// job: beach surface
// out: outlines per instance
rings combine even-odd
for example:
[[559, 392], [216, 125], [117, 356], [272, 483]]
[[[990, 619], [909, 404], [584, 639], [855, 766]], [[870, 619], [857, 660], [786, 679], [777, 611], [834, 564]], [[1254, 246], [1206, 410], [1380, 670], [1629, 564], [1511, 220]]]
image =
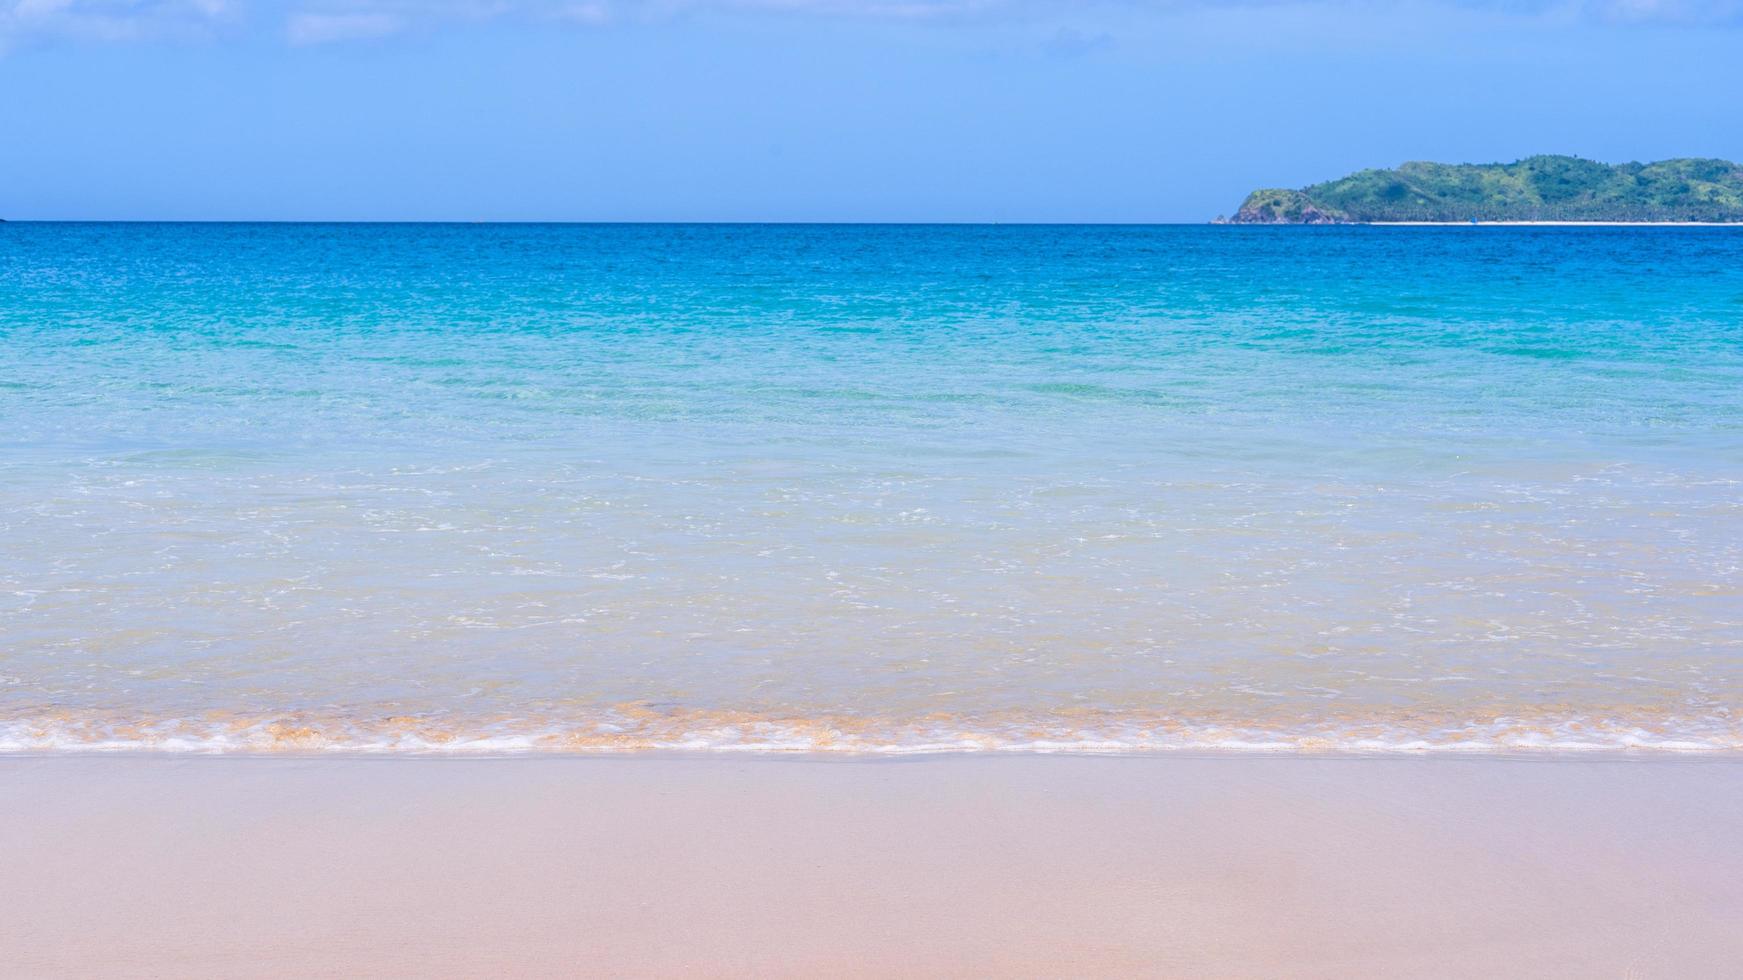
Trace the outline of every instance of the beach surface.
[[686, 758], [361, 759], [53, 755], [0, 759], [0, 886], [13, 900], [0, 936], [0, 961], [13, 976], [662, 976], [1119, 975], [1258, 977], [1722, 977], [1743, 961], [1743, 763], [1729, 759], [1605, 759], [954, 756], [901, 761]]

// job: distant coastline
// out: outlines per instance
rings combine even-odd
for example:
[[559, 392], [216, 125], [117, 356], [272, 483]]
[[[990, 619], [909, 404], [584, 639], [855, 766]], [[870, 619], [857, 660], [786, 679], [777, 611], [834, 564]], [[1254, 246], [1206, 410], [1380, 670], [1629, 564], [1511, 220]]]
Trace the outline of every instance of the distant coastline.
[[1345, 223], [1387, 227], [1623, 227], [1642, 227], [1743, 228], [1743, 221], [1708, 222], [1698, 221], [1570, 221], [1494, 220], [1473, 221], [1374, 221]]
[[1508, 164], [1453, 164], [1410, 162], [1393, 169], [1363, 170], [1345, 177], [1297, 189], [1269, 188], [1251, 192], [1232, 217], [1219, 217], [1216, 223], [1250, 224], [1525, 225], [1568, 226], [1609, 225], [1715, 226], [1743, 224], [1743, 166], [1719, 159], [1678, 159], [1649, 163], [1606, 164], [1568, 156], [1534, 156]]
[[1230, 220], [1225, 218], [1212, 224], [1325, 225], [1373, 227], [1519, 227], [1624, 228], [1743, 228], [1743, 221], [1708, 222], [1702, 221], [1545, 221], [1523, 220], [1435, 221], [1349, 221], [1327, 222], [1247, 222]]

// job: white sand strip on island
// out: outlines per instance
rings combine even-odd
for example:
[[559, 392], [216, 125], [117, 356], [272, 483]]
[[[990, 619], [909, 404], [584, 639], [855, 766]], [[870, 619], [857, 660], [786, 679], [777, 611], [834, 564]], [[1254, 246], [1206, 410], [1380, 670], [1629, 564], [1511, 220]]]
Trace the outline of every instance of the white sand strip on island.
[[1395, 227], [1458, 227], [1481, 226], [1519, 227], [1614, 227], [1743, 228], [1743, 222], [1653, 221], [1507, 221], [1482, 220], [1478, 221], [1379, 221], [1350, 223]]
[[905, 762], [618, 758], [458, 760], [49, 756], [0, 758], [0, 884], [9, 900], [0, 935], [0, 972], [10, 976], [1124, 975], [1254, 977], [1732, 977], [1743, 957], [1743, 763], [1731, 760], [1168, 757], [947, 757]]

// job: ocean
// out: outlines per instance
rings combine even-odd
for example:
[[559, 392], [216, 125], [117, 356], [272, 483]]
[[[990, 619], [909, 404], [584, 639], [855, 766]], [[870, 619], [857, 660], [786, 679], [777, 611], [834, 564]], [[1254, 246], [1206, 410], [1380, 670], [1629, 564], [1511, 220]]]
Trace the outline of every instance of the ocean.
[[890, 753], [957, 751], [1743, 751], [1743, 232], [1722, 228], [1330, 228], [1074, 226], [64, 224], [0, 224], [0, 751], [151, 750], [424, 753], [683, 751]]

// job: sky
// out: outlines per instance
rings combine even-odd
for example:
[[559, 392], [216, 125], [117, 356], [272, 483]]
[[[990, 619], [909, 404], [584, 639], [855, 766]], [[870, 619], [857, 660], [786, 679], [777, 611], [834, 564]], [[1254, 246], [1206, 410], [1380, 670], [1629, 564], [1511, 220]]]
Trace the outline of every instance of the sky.
[[1554, 151], [1614, 162], [1697, 155], [1743, 159], [1736, 105], [1743, 90], [1743, 0], [434, 0], [0, 0], [0, 217], [11, 219], [1198, 222], [1233, 211], [1252, 188], [1296, 186], [1413, 159], [1487, 163]]

